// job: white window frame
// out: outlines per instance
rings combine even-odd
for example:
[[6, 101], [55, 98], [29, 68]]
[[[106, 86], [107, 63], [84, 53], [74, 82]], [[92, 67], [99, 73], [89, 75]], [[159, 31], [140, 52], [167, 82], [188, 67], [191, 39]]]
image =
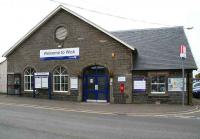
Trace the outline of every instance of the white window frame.
[[[152, 82], [152, 78], [154, 77], [158, 78], [160, 76], [164, 76], [166, 79], [166, 76], [162, 75], [155, 75], [157, 76], [152, 76], [151, 79], [151, 94], [165, 94], [166, 92], [166, 82], [162, 83], [157, 83], [159, 82], [153, 83]], [[163, 92], [152, 92], [152, 85], [164, 85], [165, 87], [165, 91]]]
[[[32, 79], [31, 78], [34, 78], [35, 69], [34, 68], [29, 67], [24, 70], [24, 91], [33, 91], [33, 88], [32, 88]], [[30, 83], [26, 82], [26, 78], [30, 79]], [[26, 84], [28, 84], [28, 86], [30, 87], [30, 89], [28, 89], [26, 88]], [[27, 74], [25, 72], [28, 71], [30, 74]], [[33, 72], [30, 71], [33, 70]], [[33, 74], [32, 73], [33, 73]], [[32, 89], [31, 88], [32, 88]]]
[[[63, 67], [60, 66], [56, 68], [53, 72], [53, 92], [64, 93], [70, 92], [68, 91], [69, 89], [69, 75], [67, 74], [62, 74], [61, 72], [61, 68], [64, 68], [66, 71], [67, 73], [67, 69]], [[67, 84], [68, 86], [67, 90], [65, 91], [63, 91], [55, 90], [55, 84], [59, 84], [61, 90], [61, 88], [62, 84]], [[67, 83], [63, 83], [60, 81], [62, 81], [62, 77], [67, 77]], [[59, 77], [60, 83], [55, 83], [55, 77]], [[54, 73], [59, 67], [60, 69], [60, 74], [54, 74]]]

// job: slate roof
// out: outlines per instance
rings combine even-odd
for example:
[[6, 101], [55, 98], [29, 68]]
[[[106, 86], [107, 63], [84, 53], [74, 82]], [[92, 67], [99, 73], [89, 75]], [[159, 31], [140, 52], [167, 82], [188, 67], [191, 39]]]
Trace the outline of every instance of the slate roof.
[[172, 27], [168, 28], [161, 28], [151, 29], [133, 30], [123, 31], [111, 32], [113, 35], [132, 46], [137, 49], [137, 56], [135, 61], [134, 59], [133, 70], [155, 70], [176, 69], [181, 69], [181, 63], [179, 55], [179, 48], [181, 44], [182, 44], [186, 45], [187, 49], [187, 54], [186, 52], [187, 57], [185, 61], [184, 60], [185, 69], [197, 69], [197, 67], [195, 62], [188, 42], [184, 31], [183, 27]]

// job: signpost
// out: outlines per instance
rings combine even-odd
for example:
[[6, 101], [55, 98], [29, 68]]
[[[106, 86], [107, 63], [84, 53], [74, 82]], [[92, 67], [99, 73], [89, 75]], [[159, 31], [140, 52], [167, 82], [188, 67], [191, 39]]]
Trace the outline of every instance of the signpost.
[[184, 74], [184, 61], [186, 58], [186, 46], [185, 45], [181, 45], [180, 48], [180, 55], [182, 66], [182, 81], [183, 79], [182, 83], [183, 81], [182, 90], [182, 104], [184, 107], [184, 100], [185, 94], [184, 90], [185, 86], [183, 85], [185, 85]]

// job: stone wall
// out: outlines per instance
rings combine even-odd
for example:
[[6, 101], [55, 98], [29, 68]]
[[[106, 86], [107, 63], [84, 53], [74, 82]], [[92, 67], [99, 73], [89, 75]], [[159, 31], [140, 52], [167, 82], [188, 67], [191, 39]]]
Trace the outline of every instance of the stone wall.
[[[22, 81], [21, 90], [22, 95], [29, 94], [31, 97], [31, 92], [25, 92], [23, 84], [24, 76], [24, 68], [29, 67], [35, 68], [36, 72], [48, 72], [52, 73], [56, 66], [63, 66], [68, 70], [69, 76], [74, 76], [79, 77], [79, 89], [77, 95], [74, 95], [69, 89], [69, 92], [64, 94], [53, 92], [52, 97], [56, 99], [59, 98], [64, 98], [67, 100], [71, 100], [82, 101], [82, 90], [80, 85], [82, 85], [82, 72], [85, 67], [92, 65], [101, 65], [106, 67], [112, 75], [114, 82], [113, 86], [114, 90], [113, 94], [119, 94], [119, 85], [117, 82], [117, 75], [123, 75], [127, 77], [127, 81], [125, 83], [126, 91], [125, 89], [126, 99], [122, 102], [128, 103], [132, 103], [132, 75], [131, 71], [133, 63], [132, 62], [132, 50], [131, 50], [119, 42], [92, 26], [69, 13], [63, 10], [61, 10], [57, 13], [38, 29], [29, 37], [24, 41], [7, 57], [8, 63], [8, 72], [20, 73]], [[41, 61], [39, 55], [41, 49], [58, 49], [58, 44], [55, 40], [54, 35], [55, 30], [59, 25], [64, 25], [68, 31], [68, 38], [64, 41], [63, 48], [69, 48], [80, 47], [80, 60], [63, 60]], [[111, 103], [118, 102], [114, 100], [119, 97], [116, 95], [110, 95], [110, 99]], [[40, 94], [48, 94], [46, 90], [44, 93], [41, 90]], [[116, 57], [112, 57], [112, 53], [114, 53]]]
[[[146, 88], [147, 88], [145, 92], [137, 92], [133, 90], [133, 94], [132, 97], [133, 103], [160, 103], [177, 104], [181, 104], [182, 102], [182, 92], [180, 91], [168, 91], [168, 78], [175, 78], [182, 77], [182, 73], [181, 70], [170, 70], [166, 71], [133, 71], [133, 81], [134, 79], [134, 78], [143, 77], [145, 78], [146, 82]], [[151, 77], [150, 79], [151, 74], [155, 74], [153, 73], [164, 74], [166, 77], [166, 83], [165, 81], [166, 89], [166, 93], [164, 94], [151, 94]], [[186, 87], [185, 100], [185, 104], [191, 104], [192, 90], [192, 71], [188, 70], [187, 70], [185, 75], [186, 79]]]

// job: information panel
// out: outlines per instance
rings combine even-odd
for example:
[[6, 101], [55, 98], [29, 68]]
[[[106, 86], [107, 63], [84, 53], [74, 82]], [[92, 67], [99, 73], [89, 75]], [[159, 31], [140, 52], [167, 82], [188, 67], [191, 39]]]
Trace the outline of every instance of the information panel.
[[[183, 81], [183, 79], [181, 78], [168, 78], [168, 91], [182, 91]], [[186, 78], [184, 78], [185, 82], [184, 89], [185, 92], [186, 90]]]
[[35, 77], [35, 88], [41, 88], [41, 78], [39, 77]]
[[75, 90], [79, 89], [78, 88], [78, 78], [76, 77], [71, 77], [70, 80], [70, 89]]
[[48, 88], [48, 83], [49, 73], [47, 72], [39, 72], [34, 74], [35, 80], [35, 88], [38, 89], [43, 89]]
[[133, 79], [133, 86], [134, 92], [145, 92], [146, 90], [146, 80], [143, 78], [137, 78]]

